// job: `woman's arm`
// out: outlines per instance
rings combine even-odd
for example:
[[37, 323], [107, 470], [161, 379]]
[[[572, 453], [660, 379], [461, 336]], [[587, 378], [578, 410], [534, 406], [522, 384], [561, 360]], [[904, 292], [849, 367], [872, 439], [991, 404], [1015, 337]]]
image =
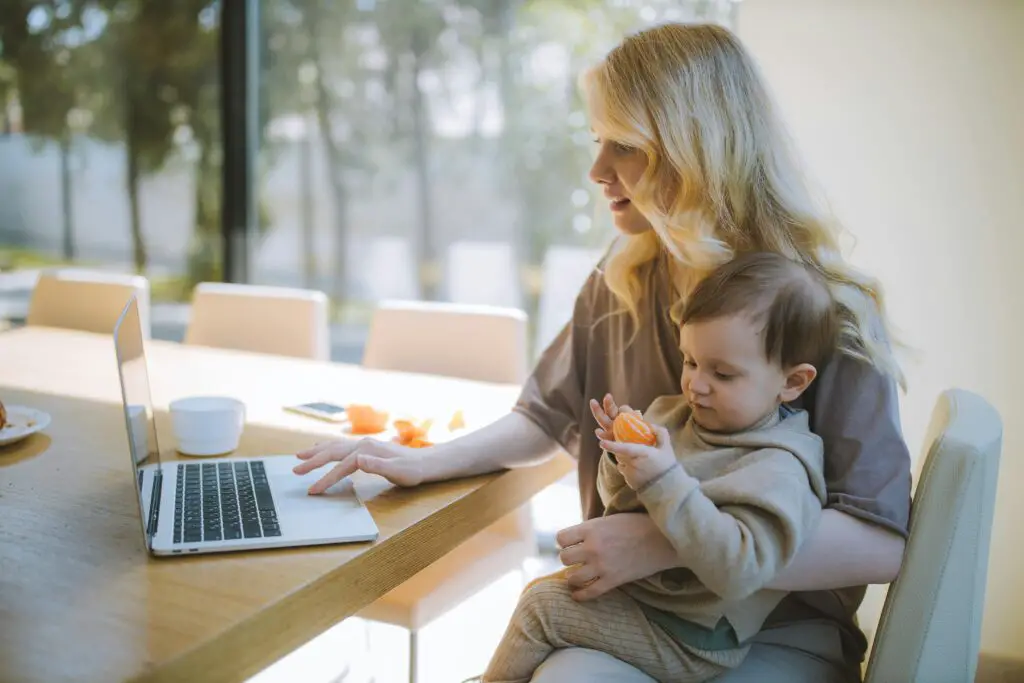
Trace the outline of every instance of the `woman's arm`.
[[449, 442], [435, 446], [427, 461], [425, 481], [435, 481], [481, 474], [501, 469], [535, 465], [554, 455], [559, 447], [535, 422], [518, 412], [512, 412], [493, 423]]
[[[589, 520], [561, 531], [556, 539], [563, 548], [560, 558], [564, 565], [573, 567], [568, 573], [568, 580], [577, 600], [593, 599], [618, 586], [685, 564], [677, 555], [668, 540], [646, 514], [621, 514]], [[875, 583], [889, 583], [895, 578], [902, 560], [904, 540], [895, 533], [859, 520], [843, 512], [827, 509], [822, 511], [821, 520], [793, 561], [767, 587], [780, 590], [799, 591], [824, 590]]]
[[767, 586], [773, 589], [791, 591], [824, 590], [853, 586], [890, 583], [896, 578], [902, 561], [906, 541], [896, 533], [861, 520], [837, 510], [825, 509], [815, 531], [808, 538], [795, 557]]
[[311, 494], [322, 493], [340, 480], [358, 470], [380, 475], [399, 486], [415, 486], [421, 483], [477, 475], [505, 468], [534, 464], [551, 456], [558, 445], [531, 420], [520, 413], [512, 412], [493, 423], [451, 441], [426, 449], [414, 449], [375, 439], [341, 439], [325, 442], [298, 454], [301, 461], [293, 470], [298, 474], [305, 474], [332, 462], [339, 463], [308, 489]]

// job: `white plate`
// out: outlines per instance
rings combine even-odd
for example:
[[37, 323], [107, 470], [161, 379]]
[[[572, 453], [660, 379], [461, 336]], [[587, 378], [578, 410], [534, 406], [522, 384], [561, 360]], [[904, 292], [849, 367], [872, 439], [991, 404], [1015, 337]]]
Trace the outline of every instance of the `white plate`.
[[51, 423], [51, 416], [45, 412], [24, 406], [6, 405], [7, 421], [4, 427], [0, 429], [0, 446], [12, 444], [46, 428]]

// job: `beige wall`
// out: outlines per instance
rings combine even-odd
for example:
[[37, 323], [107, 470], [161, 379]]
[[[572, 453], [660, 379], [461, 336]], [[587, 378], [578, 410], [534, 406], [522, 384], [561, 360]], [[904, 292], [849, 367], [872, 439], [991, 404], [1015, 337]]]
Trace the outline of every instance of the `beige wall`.
[[907, 367], [911, 387], [902, 405], [905, 432], [916, 457], [932, 405], [941, 388], [956, 385], [982, 393], [1000, 409], [1006, 425], [983, 633], [984, 650], [1024, 657], [1024, 550], [1016, 549], [1024, 540], [1024, 362], [1024, 153], [1024, 0], [869, 0], [746, 0], [739, 11], [739, 33], [760, 63], [814, 179], [857, 240], [852, 259], [881, 278], [887, 288], [892, 316], [918, 355]]

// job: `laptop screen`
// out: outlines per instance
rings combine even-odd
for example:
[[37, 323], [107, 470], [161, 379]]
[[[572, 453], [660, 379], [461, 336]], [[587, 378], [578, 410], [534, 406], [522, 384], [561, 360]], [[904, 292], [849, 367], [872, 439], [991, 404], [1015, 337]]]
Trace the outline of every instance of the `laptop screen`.
[[143, 335], [137, 300], [133, 294], [115, 325], [114, 340], [135, 487], [139, 501], [140, 518], [148, 549], [152, 549], [152, 542], [156, 529], [156, 506], [151, 510], [150, 501], [156, 500], [158, 505], [162, 473], [160, 469], [159, 452], [143, 340]]

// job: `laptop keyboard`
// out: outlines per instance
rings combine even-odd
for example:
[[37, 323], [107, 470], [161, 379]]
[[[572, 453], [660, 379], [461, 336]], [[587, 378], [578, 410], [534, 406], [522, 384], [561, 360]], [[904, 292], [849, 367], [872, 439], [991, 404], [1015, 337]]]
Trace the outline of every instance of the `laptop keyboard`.
[[278, 517], [263, 463], [258, 461], [223, 463], [179, 463], [176, 484], [173, 540], [174, 544], [281, 536]]

